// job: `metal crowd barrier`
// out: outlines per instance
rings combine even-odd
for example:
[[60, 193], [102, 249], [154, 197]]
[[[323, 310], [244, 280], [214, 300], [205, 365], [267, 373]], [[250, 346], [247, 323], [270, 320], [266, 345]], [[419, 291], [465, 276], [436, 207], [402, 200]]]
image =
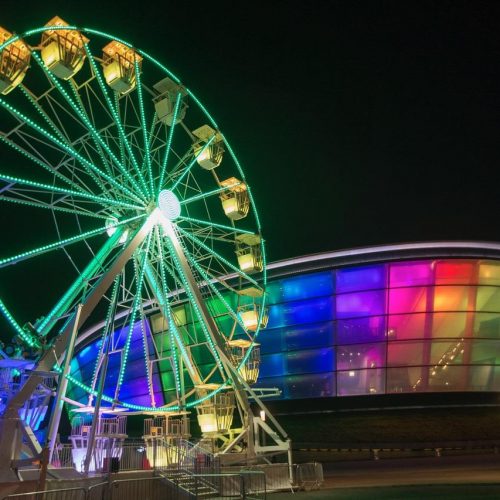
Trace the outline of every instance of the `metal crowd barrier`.
[[309, 490], [314, 489], [319, 489], [324, 481], [323, 468], [321, 463], [313, 462], [315, 463], [308, 463], [300, 464], [296, 465], [295, 474], [295, 484], [301, 489]]
[[11, 499], [34, 500], [86, 500], [87, 496], [87, 490], [82, 487], [77, 488], [70, 488], [49, 490], [38, 492], [31, 492], [12, 494], [2, 498], [4, 500]]
[[70, 488], [12, 494], [2, 498], [2, 500], [12, 499], [29, 500], [177, 500], [187, 500], [207, 496], [221, 498], [243, 498], [251, 500], [266, 499], [266, 486], [265, 475], [261, 472], [245, 471], [240, 473], [216, 474], [193, 474], [176, 479], [160, 476], [145, 478], [123, 479], [95, 484], [89, 487]]

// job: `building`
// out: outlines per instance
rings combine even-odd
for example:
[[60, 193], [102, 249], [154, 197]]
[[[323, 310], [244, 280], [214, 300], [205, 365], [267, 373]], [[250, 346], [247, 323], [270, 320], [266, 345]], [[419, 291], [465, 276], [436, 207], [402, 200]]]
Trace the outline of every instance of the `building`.
[[[268, 265], [269, 279], [268, 285], [269, 323], [259, 334], [261, 361], [258, 387], [277, 387], [282, 392], [278, 399], [282, 401], [313, 400], [316, 406], [363, 395], [366, 404], [370, 404], [368, 397], [383, 395], [416, 395], [452, 393], [489, 394], [500, 392], [500, 244], [479, 242], [434, 242], [370, 247], [305, 256]], [[143, 346], [140, 332], [133, 338], [127, 379], [122, 388], [122, 400], [147, 401], [147, 385], [139, 376], [135, 378], [135, 364], [142, 364]], [[98, 343], [91, 333], [84, 335], [73, 364], [72, 375], [89, 383], [94, 369]], [[172, 373], [158, 368], [152, 375], [157, 404], [173, 387]], [[87, 395], [73, 384], [69, 397], [82, 401]], [[110, 362], [110, 375], [118, 369], [119, 357]]]

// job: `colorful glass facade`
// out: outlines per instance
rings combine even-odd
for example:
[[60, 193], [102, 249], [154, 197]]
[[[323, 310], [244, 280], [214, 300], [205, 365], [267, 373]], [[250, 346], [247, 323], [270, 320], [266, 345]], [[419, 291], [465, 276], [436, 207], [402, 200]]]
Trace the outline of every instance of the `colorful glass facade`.
[[[500, 261], [468, 258], [428, 258], [421, 260], [396, 261], [338, 267], [333, 263], [318, 271], [303, 271], [291, 276], [284, 276], [289, 270], [282, 265], [280, 275], [270, 279], [268, 286], [269, 324], [260, 334], [261, 364], [258, 387], [279, 387], [282, 399], [295, 399], [380, 394], [461, 391], [500, 391]], [[168, 400], [173, 387], [173, 376], [165, 364], [152, 375], [157, 405]], [[95, 342], [79, 352], [74, 362], [74, 374], [90, 381], [93, 365], [85, 360], [86, 356], [94, 361], [98, 347]], [[134, 379], [133, 366], [123, 387], [122, 401], [129, 397], [136, 402], [143, 396], [146, 405], [148, 398], [147, 383], [139, 378]], [[143, 346], [138, 335], [131, 350], [131, 360], [135, 350], [138, 364], [143, 354]]]

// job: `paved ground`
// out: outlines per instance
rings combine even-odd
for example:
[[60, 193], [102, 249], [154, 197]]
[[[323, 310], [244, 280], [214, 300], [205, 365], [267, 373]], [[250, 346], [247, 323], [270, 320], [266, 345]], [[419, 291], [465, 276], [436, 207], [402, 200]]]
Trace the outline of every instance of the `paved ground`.
[[273, 500], [289, 498], [302, 499], [338, 499], [342, 500], [353, 499], [385, 499], [396, 500], [437, 498], [442, 499], [461, 499], [500, 498], [500, 455], [480, 455], [482, 456], [436, 457], [405, 459], [391, 459], [361, 462], [343, 462], [324, 465], [325, 482], [321, 491], [289, 493], [280, 493], [272, 496]]

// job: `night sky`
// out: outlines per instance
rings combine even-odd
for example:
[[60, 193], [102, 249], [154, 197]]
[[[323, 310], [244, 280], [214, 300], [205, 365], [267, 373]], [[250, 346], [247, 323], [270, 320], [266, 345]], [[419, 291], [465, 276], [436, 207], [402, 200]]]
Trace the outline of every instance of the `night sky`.
[[330, 1], [204, 2], [123, 2], [25, 1], [1, 0], [0, 24], [17, 33], [43, 24], [56, 14], [73, 24], [101, 29], [131, 42], [164, 62], [200, 99], [212, 113], [239, 156], [258, 204], [271, 261], [298, 255], [356, 246], [423, 240], [466, 239], [500, 240], [498, 191], [500, 94], [500, 3], [495, 1], [377, 2]]

